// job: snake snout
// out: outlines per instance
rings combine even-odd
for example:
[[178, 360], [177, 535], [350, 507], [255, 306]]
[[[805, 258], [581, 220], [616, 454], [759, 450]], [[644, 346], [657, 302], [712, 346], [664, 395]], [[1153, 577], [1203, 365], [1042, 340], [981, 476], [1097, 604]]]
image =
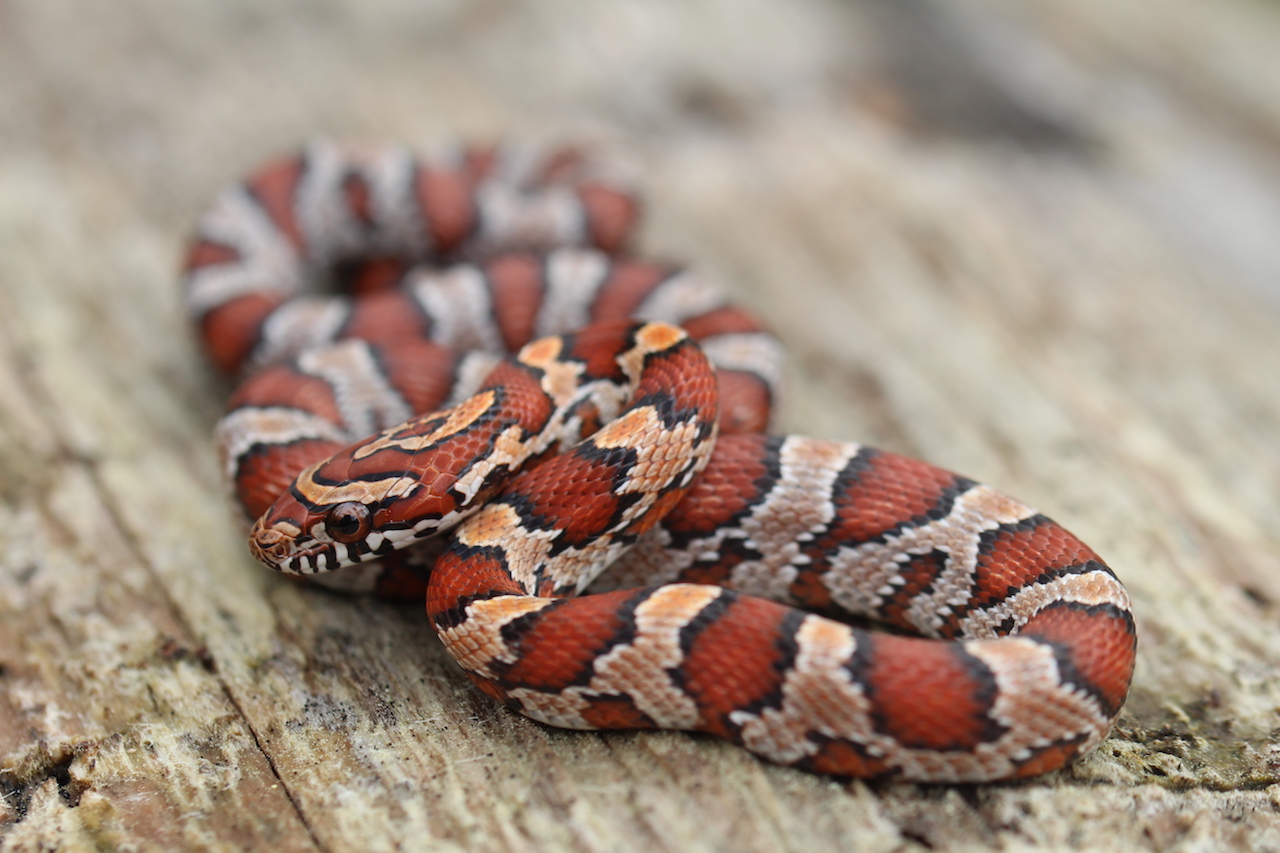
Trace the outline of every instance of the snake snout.
[[291, 545], [295, 541], [294, 537], [276, 527], [265, 527], [260, 521], [254, 525], [250, 533], [249, 546], [254, 557], [261, 562], [277, 570], [285, 563], [291, 552]]

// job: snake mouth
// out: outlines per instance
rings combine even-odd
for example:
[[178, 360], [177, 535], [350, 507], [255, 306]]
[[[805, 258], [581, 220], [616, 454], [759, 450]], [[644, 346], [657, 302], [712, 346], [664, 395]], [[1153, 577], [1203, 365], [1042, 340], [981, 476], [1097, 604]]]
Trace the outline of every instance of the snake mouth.
[[277, 568], [288, 559], [294, 537], [274, 526], [266, 528], [259, 519], [254, 525], [250, 533], [248, 544], [252, 555], [261, 562], [273, 568]]
[[297, 575], [313, 574], [339, 568], [342, 564], [337, 558], [334, 543], [317, 540], [288, 522], [280, 522], [267, 526], [258, 521], [250, 532], [249, 547], [252, 554], [258, 561], [278, 572]]

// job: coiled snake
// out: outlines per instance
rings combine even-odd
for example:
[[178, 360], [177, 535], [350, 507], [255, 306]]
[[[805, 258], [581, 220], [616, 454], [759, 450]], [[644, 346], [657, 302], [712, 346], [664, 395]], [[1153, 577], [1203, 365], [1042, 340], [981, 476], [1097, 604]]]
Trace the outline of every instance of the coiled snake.
[[[484, 692], [533, 719], [568, 728], [672, 728], [714, 733], [774, 762], [837, 775], [956, 782], [1022, 777], [1056, 769], [1100, 743], [1118, 715], [1132, 677], [1136, 637], [1126, 591], [1094, 552], [1051, 520], [983, 485], [909, 458], [850, 443], [764, 434], [779, 372], [777, 340], [695, 275], [623, 254], [637, 215], [637, 201], [613, 177], [575, 149], [473, 148], [427, 163], [398, 147], [317, 143], [223, 191], [201, 219], [183, 272], [187, 303], [213, 363], [232, 376], [244, 376], [217, 431], [223, 464], [253, 527], [249, 544], [256, 557], [280, 572], [314, 577], [346, 589], [426, 595], [428, 617], [446, 648]], [[894, 633], [856, 628], [848, 620], [885, 622]], [[614, 564], [588, 595], [579, 596], [611, 560]]]

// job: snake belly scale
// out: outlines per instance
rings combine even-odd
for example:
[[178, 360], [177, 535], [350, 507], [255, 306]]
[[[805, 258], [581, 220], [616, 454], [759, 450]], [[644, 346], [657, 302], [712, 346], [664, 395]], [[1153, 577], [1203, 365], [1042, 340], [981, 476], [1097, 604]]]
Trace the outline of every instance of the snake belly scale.
[[852, 443], [766, 433], [779, 382], [781, 346], [755, 319], [693, 273], [627, 255], [639, 208], [628, 187], [576, 148], [465, 148], [426, 162], [398, 146], [315, 143], [223, 190], [201, 219], [183, 271], [187, 305], [213, 363], [239, 381], [216, 435], [227, 477], [252, 526], [249, 549], [272, 569], [353, 591], [425, 596], [428, 618], [446, 648], [482, 691], [513, 709], [550, 725], [579, 729], [662, 728], [710, 732], [777, 763], [835, 775], [962, 783], [1017, 778], [1054, 770], [1094, 748], [1113, 727], [1132, 678], [1137, 638], [1127, 593], [1100, 557], [1066, 530], [1013, 498], [918, 460]]

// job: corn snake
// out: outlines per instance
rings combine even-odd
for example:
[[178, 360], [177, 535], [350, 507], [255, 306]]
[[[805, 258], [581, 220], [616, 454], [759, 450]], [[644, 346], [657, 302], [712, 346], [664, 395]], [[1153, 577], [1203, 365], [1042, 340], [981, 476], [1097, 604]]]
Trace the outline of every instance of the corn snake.
[[[213, 362], [228, 374], [248, 376], [233, 394], [217, 438], [229, 479], [253, 526], [250, 549], [270, 567], [359, 591], [426, 595], [428, 617], [447, 649], [485, 693], [532, 718], [567, 728], [668, 728], [704, 731], [735, 742], [772, 761], [836, 775], [962, 782], [1015, 778], [1053, 770], [1095, 747], [1115, 723], [1132, 675], [1136, 637], [1126, 591], [1096, 554], [1056, 523], [991, 489], [922, 462], [853, 444], [763, 433], [778, 384], [779, 345], [757, 322], [693, 275], [623, 254], [638, 211], [631, 193], [577, 151], [471, 150], [424, 164], [399, 147], [314, 145], [225, 190], [201, 220], [183, 273], [187, 302]], [[920, 636], [862, 630], [848, 620], [872, 619]], [[308, 295], [318, 278], [344, 295]], [[576, 597], [617, 557], [592, 594]]]

